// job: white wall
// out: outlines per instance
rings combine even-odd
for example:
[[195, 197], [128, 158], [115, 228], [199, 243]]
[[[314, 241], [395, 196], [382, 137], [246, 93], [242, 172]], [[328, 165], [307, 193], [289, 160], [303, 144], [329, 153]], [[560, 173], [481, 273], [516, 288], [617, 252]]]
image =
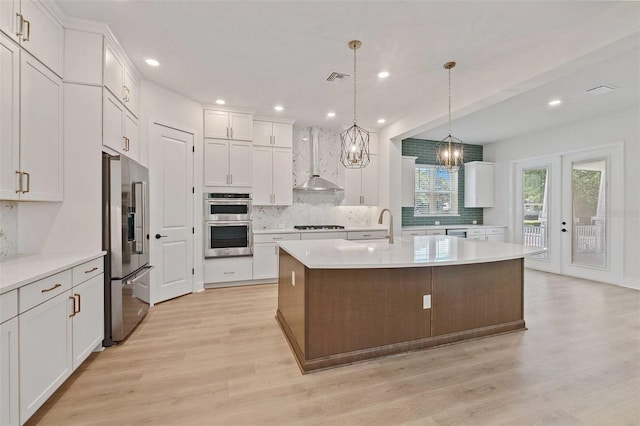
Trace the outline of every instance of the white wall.
[[[203, 147], [203, 106], [196, 101], [146, 80], [142, 80], [140, 87], [140, 120], [139, 120], [141, 148], [140, 155], [140, 162], [149, 168], [149, 151], [154, 149], [153, 142], [149, 140], [149, 134], [154, 122], [158, 122], [178, 129], [194, 133], [195, 152], [194, 161], [194, 184], [195, 188], [194, 219], [195, 234], [194, 245], [195, 290], [203, 289], [203, 270], [202, 217], [202, 195]], [[151, 246], [151, 264], [155, 261], [153, 242]], [[154, 234], [155, 230], [151, 229], [149, 234]], [[155, 185], [152, 180], [149, 185]]]
[[484, 210], [485, 223], [506, 224], [513, 230], [515, 220], [510, 213], [515, 205], [513, 190], [513, 161], [547, 155], [591, 148], [623, 141], [625, 158], [624, 163], [624, 180], [625, 184], [624, 199], [624, 280], [625, 285], [640, 288], [640, 253], [638, 242], [640, 238], [640, 192], [637, 185], [640, 180], [640, 171], [638, 164], [640, 157], [640, 130], [639, 123], [640, 111], [637, 107], [553, 128], [517, 137], [500, 143], [485, 145], [484, 152], [485, 161], [496, 161], [495, 178], [495, 207]]

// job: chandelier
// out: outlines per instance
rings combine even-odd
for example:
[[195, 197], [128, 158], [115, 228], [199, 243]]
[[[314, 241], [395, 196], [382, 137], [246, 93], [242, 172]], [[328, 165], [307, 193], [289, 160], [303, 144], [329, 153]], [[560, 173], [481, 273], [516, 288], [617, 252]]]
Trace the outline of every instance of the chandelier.
[[463, 164], [463, 142], [451, 135], [451, 69], [456, 66], [456, 62], [447, 62], [443, 67], [448, 70], [448, 91], [449, 95], [448, 100], [449, 105], [448, 114], [448, 135], [438, 143], [436, 153], [436, 165], [439, 170], [446, 170], [450, 172], [457, 172]]
[[361, 41], [357, 40], [353, 40], [348, 43], [349, 48], [354, 51], [353, 72], [353, 125], [349, 128], [340, 134], [341, 142], [341, 147], [340, 162], [347, 168], [364, 168], [370, 163], [369, 150], [369, 132], [357, 125], [356, 112], [356, 51], [361, 45]]

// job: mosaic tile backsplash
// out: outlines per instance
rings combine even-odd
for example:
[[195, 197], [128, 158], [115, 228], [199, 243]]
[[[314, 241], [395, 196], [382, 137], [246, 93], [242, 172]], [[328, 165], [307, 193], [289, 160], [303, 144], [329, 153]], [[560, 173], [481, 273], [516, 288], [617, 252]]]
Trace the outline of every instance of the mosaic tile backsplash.
[[[253, 223], [254, 229], [277, 228], [291, 228], [295, 225], [310, 224], [329, 224], [358, 227], [370, 225], [370, 207], [352, 206], [340, 206], [344, 193], [311, 193], [294, 191], [292, 206], [281, 207], [261, 206], [254, 206], [253, 213]], [[339, 163], [340, 143], [339, 130], [329, 129], [320, 129], [319, 140], [319, 154], [318, 167], [321, 177], [344, 187], [345, 174], [344, 167]], [[310, 127], [293, 126], [293, 187], [299, 186], [310, 177], [312, 168], [311, 155], [311, 140]]]
[[18, 252], [18, 209], [17, 202], [0, 201], [0, 260], [7, 259], [16, 256]]
[[[414, 207], [402, 207], [402, 226], [412, 226], [435, 225], [435, 221], [439, 221], [440, 225], [459, 224], [472, 224], [475, 219], [479, 225], [483, 223], [483, 208], [464, 208], [464, 168], [459, 169], [458, 190], [458, 194], [459, 216], [442, 216], [414, 217]], [[402, 156], [413, 156], [417, 157], [416, 164], [436, 164], [436, 149], [438, 141], [425, 140], [409, 138], [402, 141]], [[483, 161], [483, 146], [477, 145], [464, 144], [464, 162]]]

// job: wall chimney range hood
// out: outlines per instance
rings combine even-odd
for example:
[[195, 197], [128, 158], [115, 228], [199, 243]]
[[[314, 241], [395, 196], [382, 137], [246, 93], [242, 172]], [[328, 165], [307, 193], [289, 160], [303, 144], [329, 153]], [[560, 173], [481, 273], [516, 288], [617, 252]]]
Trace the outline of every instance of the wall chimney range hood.
[[311, 129], [312, 141], [312, 151], [311, 155], [312, 167], [312, 173], [310, 178], [299, 187], [293, 189], [297, 191], [320, 192], [334, 192], [343, 191], [344, 189], [337, 185], [319, 176], [318, 167], [319, 156], [318, 147], [319, 135], [320, 129], [316, 126]]

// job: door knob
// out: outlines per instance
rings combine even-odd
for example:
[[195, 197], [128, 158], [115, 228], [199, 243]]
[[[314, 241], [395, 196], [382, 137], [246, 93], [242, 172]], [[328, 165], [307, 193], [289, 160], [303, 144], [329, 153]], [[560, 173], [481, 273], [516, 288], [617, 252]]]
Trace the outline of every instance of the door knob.
[[563, 232], [567, 232], [567, 230], [563, 228], [563, 229], [560, 230]]
[[164, 238], [162, 237], [167, 237], [167, 235], [156, 234], [155, 237], [157, 239]]
[[564, 221], [563, 220], [562, 225], [566, 225], [566, 221]]

